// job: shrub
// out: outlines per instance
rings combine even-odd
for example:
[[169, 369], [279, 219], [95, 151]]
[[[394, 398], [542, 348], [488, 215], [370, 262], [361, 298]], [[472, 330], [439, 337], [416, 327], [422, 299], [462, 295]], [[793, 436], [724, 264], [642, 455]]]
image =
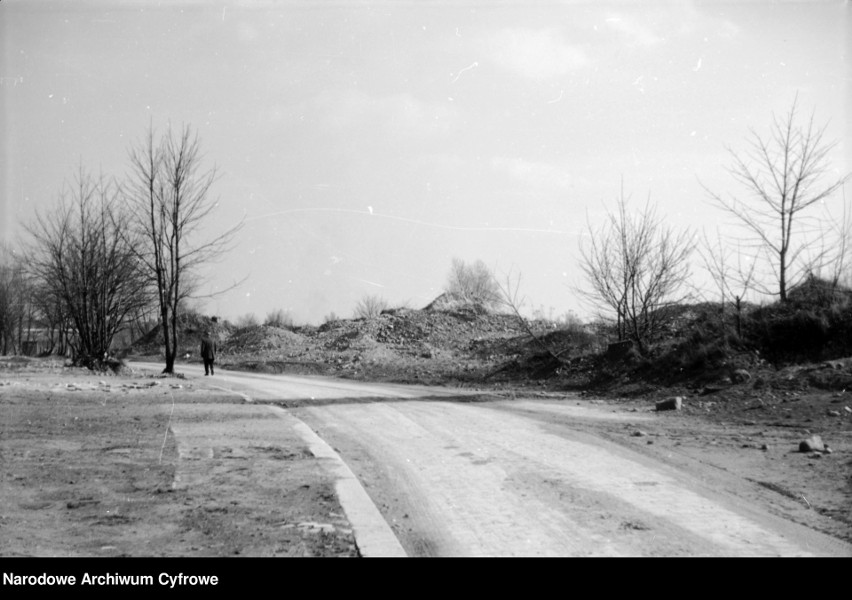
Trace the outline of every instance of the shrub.
[[850, 290], [841, 286], [812, 277], [790, 291], [787, 302], [778, 302], [756, 309], [743, 321], [745, 341], [773, 363], [780, 364], [804, 361], [820, 361], [849, 355], [852, 351], [852, 308], [850, 304]]
[[388, 302], [379, 296], [371, 295], [367, 295], [359, 301], [355, 308], [355, 318], [373, 318], [379, 316], [383, 310], [388, 309]]
[[289, 312], [282, 309], [277, 309], [267, 314], [266, 320], [264, 321], [264, 325], [280, 328], [291, 328], [295, 325], [293, 319]]
[[585, 325], [577, 318], [569, 321], [557, 322], [557, 329], [544, 335], [542, 339], [559, 357], [568, 357], [601, 352], [607, 348], [608, 340], [600, 335], [598, 331], [590, 325]]

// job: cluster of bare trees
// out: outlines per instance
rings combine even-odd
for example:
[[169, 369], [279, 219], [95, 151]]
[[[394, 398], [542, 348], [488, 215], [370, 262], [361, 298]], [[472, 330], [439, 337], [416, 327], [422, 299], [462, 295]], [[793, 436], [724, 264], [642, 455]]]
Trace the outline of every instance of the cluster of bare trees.
[[48, 211], [38, 213], [34, 222], [28, 228], [32, 242], [29, 255], [29, 268], [32, 276], [67, 314], [74, 328], [73, 344], [76, 356], [84, 363], [106, 356], [117, 332], [123, 327], [129, 316], [150, 302], [147, 277], [135, 257], [134, 247], [138, 240], [129, 235], [128, 215], [120, 209], [118, 185], [102, 177], [96, 180], [81, 169], [74, 184], [62, 193], [57, 206]]
[[[217, 177], [215, 168], [204, 167], [197, 135], [187, 126], [176, 132], [170, 129], [158, 138], [153, 130], [129, 149], [130, 175], [123, 181], [91, 176], [81, 168], [73, 184], [61, 192], [56, 208], [39, 214], [27, 228], [30, 240], [24, 254], [0, 247], [0, 352], [21, 351], [34, 322], [61, 353], [69, 344], [82, 362], [100, 359], [108, 352], [116, 334], [132, 322], [149, 319], [154, 310], [164, 333], [165, 372], [173, 372], [178, 344], [178, 318], [182, 305], [198, 288], [198, 268], [227, 250], [241, 225], [234, 226], [220, 235], [204, 238], [201, 229], [216, 206], [209, 196]], [[852, 230], [846, 210], [842, 219], [830, 219], [824, 209], [851, 176], [832, 176], [829, 154], [836, 144], [824, 140], [825, 127], [816, 127], [813, 115], [801, 125], [795, 101], [787, 114], [774, 117], [767, 136], [752, 131], [744, 154], [729, 150], [733, 160], [729, 171], [744, 193], [723, 195], [705, 188], [712, 203], [730, 216], [746, 234], [724, 239], [718, 231], [714, 243], [706, 233], [699, 252], [724, 302], [737, 306], [749, 291], [770, 293], [787, 302], [790, 289], [807, 277], [828, 271], [836, 284], [847, 258]], [[623, 190], [615, 208], [597, 226], [589, 223], [581, 251], [581, 265], [589, 286], [581, 292], [613, 326], [619, 340], [632, 340], [643, 354], [666, 324], [667, 308], [689, 298], [689, 262], [696, 245], [696, 233], [667, 226], [650, 201], [633, 211]], [[445, 291], [456, 300], [489, 308], [508, 306], [519, 314], [518, 283], [501, 287], [482, 260], [469, 264], [454, 258]], [[356, 317], [373, 317], [388, 306], [382, 298], [368, 295], [355, 308]], [[289, 316], [280, 311], [268, 315], [267, 322], [287, 323]]]
[[[850, 176], [830, 177], [829, 153], [836, 144], [824, 140], [825, 127], [817, 128], [813, 116], [803, 125], [798, 120], [796, 101], [787, 114], [773, 117], [769, 135], [762, 136], [752, 130], [747, 151], [741, 154], [729, 149], [734, 161], [728, 172], [743, 187], [743, 194], [724, 196], [705, 188], [713, 204], [732, 217], [746, 234], [724, 240], [718, 231], [715, 242], [705, 233], [700, 255], [725, 304], [733, 300], [738, 316], [743, 298], [750, 290], [770, 294], [786, 303], [790, 289], [807, 278], [829, 269], [834, 286], [838, 283], [849, 248], [850, 227], [845, 208], [839, 225], [822, 211], [828, 199], [841, 189]], [[612, 319], [619, 340], [633, 340], [643, 354], [667, 319], [666, 307], [688, 298], [689, 257], [697, 244], [693, 232], [678, 232], [664, 225], [649, 202], [638, 212], [629, 212], [623, 191], [616, 210], [608, 214], [605, 222], [597, 227], [588, 226], [588, 236], [581, 247], [582, 265], [589, 287], [582, 293], [598, 307], [601, 316]], [[838, 239], [826, 239], [832, 231]]]
[[[95, 178], [81, 168], [73, 184], [62, 191], [56, 206], [40, 214], [25, 228], [29, 234], [25, 274], [20, 276], [37, 292], [38, 303], [32, 302], [50, 331], [59, 328], [61, 343], [70, 343], [76, 362], [93, 366], [105, 359], [118, 332], [135, 322], [150, 322], [151, 310], [156, 310], [164, 332], [165, 372], [173, 372], [178, 338], [177, 318], [183, 304], [198, 289], [197, 268], [226, 250], [241, 225], [209, 239], [200, 238], [200, 228], [216, 205], [209, 195], [215, 179], [215, 169], [204, 170], [198, 137], [186, 126], [179, 133], [169, 129], [158, 141], [152, 128], [142, 142], [130, 148], [130, 176], [124, 183], [102, 176]], [[10, 311], [0, 313], [4, 328]], [[9, 295], [0, 290], [0, 304]], [[6, 260], [0, 275], [6, 280]], [[19, 282], [16, 289], [25, 289]]]
[[3, 245], [0, 249], [0, 354], [10, 354], [57, 353], [63, 356], [68, 349], [72, 333], [71, 323], [66, 307], [50, 287], [34, 278], [26, 256], [19, 250]]
[[6, 246], [0, 246], [0, 354], [7, 354], [11, 352], [21, 352], [24, 341], [25, 324], [28, 320], [27, 316], [32, 313], [31, 295], [24, 268], [24, 263], [20, 256]]
[[445, 290], [448, 295], [455, 299], [464, 303], [480, 305], [487, 309], [495, 308], [502, 303], [501, 290], [491, 271], [483, 261], [479, 260], [469, 264], [458, 258], [453, 258], [452, 264]]

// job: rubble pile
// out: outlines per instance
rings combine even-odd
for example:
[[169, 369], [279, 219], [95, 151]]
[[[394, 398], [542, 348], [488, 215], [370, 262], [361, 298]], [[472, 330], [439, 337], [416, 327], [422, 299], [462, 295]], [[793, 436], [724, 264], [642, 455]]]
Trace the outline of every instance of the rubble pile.
[[436, 381], [445, 376], [468, 378], [482, 375], [494, 369], [505, 357], [505, 347], [522, 345], [525, 334], [514, 316], [484, 312], [477, 307], [469, 308], [454, 306], [445, 310], [431, 309], [425, 310], [402, 309], [387, 311], [373, 318], [330, 321], [318, 327], [308, 326], [285, 329], [263, 325], [234, 330], [226, 336], [220, 335], [220, 362], [225, 367], [301, 372], [324, 372], [356, 377], [374, 377], [378, 379], [402, 381]]
[[269, 353], [276, 355], [283, 353], [292, 352], [304, 346], [305, 342], [305, 336], [290, 330], [267, 325], [259, 325], [235, 330], [226, 340], [220, 340], [220, 355], [261, 355]]
[[[221, 343], [228, 340], [235, 328], [227, 322], [215, 321], [211, 317], [194, 313], [180, 315], [178, 319], [178, 357], [197, 356], [199, 351], [201, 340], [205, 332], [211, 332]], [[133, 342], [133, 344], [116, 353], [120, 357], [131, 355], [138, 356], [159, 357], [164, 355], [163, 331], [161, 326], [157, 325], [142, 337]]]
[[[488, 376], [505, 363], [530, 352], [531, 337], [515, 315], [487, 311], [481, 306], [455, 302], [431, 305], [421, 310], [404, 308], [388, 310], [372, 318], [331, 320], [318, 327], [311, 325], [282, 328], [266, 325], [257, 325], [237, 329], [227, 322], [218, 323], [206, 316], [190, 315], [181, 319], [178, 360], [198, 361], [200, 340], [205, 331], [212, 331], [219, 342], [219, 362], [223, 367], [274, 372], [321, 373], [377, 380], [419, 382], [441, 382], [443, 378], [471, 381]], [[163, 350], [159, 326], [128, 348], [126, 353], [138, 356], [161, 356]], [[551, 335], [549, 330], [542, 330], [540, 335]]]

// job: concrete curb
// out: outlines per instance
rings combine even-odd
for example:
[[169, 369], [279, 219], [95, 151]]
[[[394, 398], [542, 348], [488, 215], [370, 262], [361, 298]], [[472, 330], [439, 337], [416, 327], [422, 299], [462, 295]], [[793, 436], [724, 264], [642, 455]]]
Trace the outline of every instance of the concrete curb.
[[[360, 554], [364, 557], [407, 557], [406, 552], [381, 514], [354, 474], [334, 450], [303, 422], [300, 421], [292, 426], [308, 445], [311, 452], [317, 457], [326, 459], [330, 462], [332, 472], [337, 479], [335, 487], [342, 507], [352, 526]], [[287, 420], [295, 418], [277, 405], [267, 407], [278, 416]]]
[[253, 403], [253, 399], [249, 395], [242, 392], [221, 386], [212, 384], [207, 384], [209, 387], [221, 390], [241, 397], [245, 403]]

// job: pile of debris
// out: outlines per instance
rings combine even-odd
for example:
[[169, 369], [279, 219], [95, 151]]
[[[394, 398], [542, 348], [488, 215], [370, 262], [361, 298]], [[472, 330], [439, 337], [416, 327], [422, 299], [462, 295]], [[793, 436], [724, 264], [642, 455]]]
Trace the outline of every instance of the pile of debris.
[[[234, 329], [228, 322], [222, 322], [217, 318], [194, 313], [178, 315], [178, 357], [197, 356], [200, 348], [201, 339], [207, 331], [213, 334], [221, 343], [227, 341]], [[129, 346], [116, 353], [120, 357], [133, 356], [160, 357], [164, 356], [163, 328], [159, 324]]]
[[[237, 329], [226, 323], [216, 323], [209, 317], [190, 315], [181, 319], [179, 360], [197, 356], [201, 337], [208, 330], [219, 340], [219, 360], [223, 367], [263, 370], [337, 374], [350, 377], [400, 381], [439, 381], [444, 377], [471, 380], [491, 372], [510, 357], [524, 352], [530, 338], [515, 315], [490, 312], [477, 305], [434, 303], [425, 309], [398, 309], [385, 311], [376, 317], [330, 321], [318, 327], [310, 326], [283, 328], [266, 325], [258, 325]], [[158, 327], [133, 344], [128, 353], [147, 356], [162, 355], [162, 332]]]
[[524, 334], [515, 317], [505, 314], [488, 313], [476, 307], [453, 306], [446, 309], [399, 309], [386, 311], [376, 317], [330, 321], [318, 327], [309, 326], [285, 328], [262, 325], [233, 330], [226, 336], [220, 335], [220, 359], [223, 366], [256, 370], [335, 373], [345, 376], [401, 381], [438, 381], [442, 376], [470, 378], [490, 371], [506, 356], [494, 349], [524, 338]]
[[268, 355], [277, 356], [293, 352], [305, 346], [305, 336], [287, 329], [266, 325], [258, 325], [235, 330], [224, 340], [220, 339], [220, 355], [227, 355]]

